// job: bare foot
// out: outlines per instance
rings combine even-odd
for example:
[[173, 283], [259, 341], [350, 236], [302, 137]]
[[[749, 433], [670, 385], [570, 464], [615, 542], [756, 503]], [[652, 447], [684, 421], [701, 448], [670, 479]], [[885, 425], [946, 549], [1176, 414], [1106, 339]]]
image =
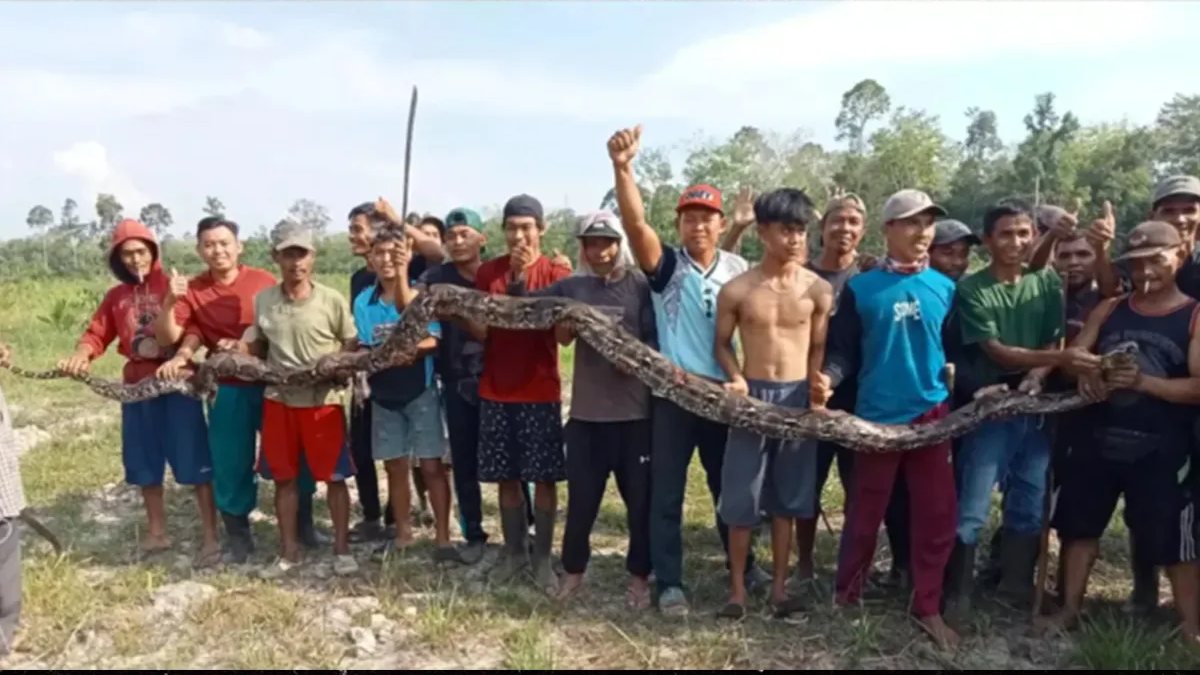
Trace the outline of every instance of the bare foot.
[[141, 549], [144, 556], [151, 556], [169, 550], [172, 544], [169, 538], [164, 534], [148, 535], [142, 543]]
[[941, 649], [949, 651], [955, 649], [958, 645], [960, 641], [959, 635], [948, 626], [940, 615], [934, 615], [918, 619], [918, 623], [930, 636]]
[[299, 564], [301, 561], [301, 553], [298, 546], [289, 550], [287, 549], [281, 549], [280, 558], [283, 560], [293, 564]]
[[212, 542], [205, 542], [197, 553], [194, 562], [195, 568], [205, 568], [213, 566], [219, 563], [221, 559], [221, 550], [219, 544], [214, 541]]
[[626, 592], [626, 608], [632, 610], [639, 611], [647, 609], [652, 605], [650, 587], [647, 579], [642, 577], [631, 576]]
[[571, 599], [583, 589], [584, 581], [582, 574], [565, 574], [560, 581], [559, 585], [559, 589], [555, 597], [559, 602], [565, 602]]
[[1077, 621], [1078, 617], [1077, 613], [1066, 608], [1047, 616], [1039, 616], [1034, 619], [1034, 630], [1040, 635], [1044, 636], [1056, 633], [1062, 633], [1074, 627]]

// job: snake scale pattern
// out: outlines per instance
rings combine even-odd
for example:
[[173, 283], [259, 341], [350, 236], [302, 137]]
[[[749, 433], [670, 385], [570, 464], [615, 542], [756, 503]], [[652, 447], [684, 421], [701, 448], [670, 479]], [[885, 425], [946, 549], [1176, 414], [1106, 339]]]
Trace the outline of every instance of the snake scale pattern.
[[[786, 408], [726, 392], [721, 386], [680, 370], [658, 352], [645, 345], [599, 309], [571, 300], [559, 298], [522, 298], [493, 295], [449, 285], [433, 285], [409, 306], [387, 340], [373, 351], [330, 353], [307, 369], [276, 370], [257, 358], [228, 351], [210, 354], [187, 380], [168, 381], [151, 378], [132, 384], [74, 375], [100, 396], [123, 402], [145, 400], [173, 392], [201, 398], [214, 395], [217, 380], [233, 378], [248, 382], [303, 386], [331, 382], [348, 387], [358, 373], [369, 375], [392, 366], [408, 363], [415, 357], [417, 344], [428, 335], [428, 324], [436, 319], [461, 318], [496, 328], [520, 330], [545, 330], [561, 322], [569, 323], [578, 336], [621, 371], [636, 376], [656, 395], [670, 400], [696, 415], [770, 437], [792, 439], [809, 438], [830, 441], [864, 452], [892, 452], [920, 448], [966, 434], [988, 419], [1023, 414], [1052, 414], [1085, 407], [1088, 403], [1075, 392], [1031, 395], [1015, 392], [985, 397], [957, 409], [937, 422], [919, 425], [874, 423], [849, 414]], [[1136, 343], [1125, 343], [1101, 357], [1106, 371], [1136, 359]], [[39, 380], [72, 377], [56, 371], [33, 372], [7, 365], [14, 374]]]

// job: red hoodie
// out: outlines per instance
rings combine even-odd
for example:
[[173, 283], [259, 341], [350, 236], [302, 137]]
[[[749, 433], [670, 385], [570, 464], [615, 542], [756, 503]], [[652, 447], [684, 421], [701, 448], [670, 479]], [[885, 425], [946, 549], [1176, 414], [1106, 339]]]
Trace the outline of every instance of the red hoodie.
[[[155, 338], [154, 324], [169, 288], [169, 280], [162, 270], [158, 244], [153, 232], [136, 220], [125, 219], [115, 227], [109, 252], [109, 267], [121, 282], [108, 291], [80, 340], [79, 345], [88, 349], [93, 360], [102, 356], [114, 339], [118, 339], [118, 352], [128, 359], [123, 372], [125, 383], [133, 383], [153, 375], [159, 366], [174, 355], [174, 349], [162, 349]], [[141, 239], [150, 246], [153, 258], [151, 271], [140, 283], [131, 275], [120, 260], [119, 247], [129, 239]]]

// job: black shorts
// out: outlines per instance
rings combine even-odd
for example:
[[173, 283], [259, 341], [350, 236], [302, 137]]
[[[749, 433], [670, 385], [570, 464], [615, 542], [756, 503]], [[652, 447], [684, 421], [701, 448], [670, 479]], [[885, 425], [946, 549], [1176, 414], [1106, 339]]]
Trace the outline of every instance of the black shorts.
[[1125, 522], [1153, 564], [1164, 566], [1197, 560], [1194, 482], [1186, 448], [1159, 448], [1133, 461], [1106, 458], [1093, 445], [1075, 444], [1061, 463], [1062, 472], [1054, 507], [1053, 524], [1062, 539], [1099, 540], [1109, 523], [1121, 496], [1125, 499]]
[[479, 460], [479, 481], [484, 482], [520, 481], [549, 483], [566, 481], [566, 474], [561, 403], [503, 403], [481, 399], [480, 404]]

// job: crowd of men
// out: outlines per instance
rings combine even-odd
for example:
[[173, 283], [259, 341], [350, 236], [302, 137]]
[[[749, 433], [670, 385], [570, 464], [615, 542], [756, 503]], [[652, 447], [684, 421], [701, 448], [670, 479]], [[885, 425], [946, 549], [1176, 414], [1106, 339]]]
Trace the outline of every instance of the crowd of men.
[[[685, 372], [771, 404], [888, 424], [931, 424], [974, 399], [1004, 393], [1079, 390], [1093, 405], [1061, 416], [1022, 415], [990, 420], [958, 439], [910, 451], [840, 447], [832, 443], [767, 438], [690, 413], [615, 367], [583, 341], [577, 342], [568, 418], [563, 419], [558, 350], [577, 338], [566, 325], [544, 331], [509, 331], [458, 318], [434, 322], [414, 361], [373, 374], [357, 399], [333, 385], [287, 387], [228, 380], [207, 403], [176, 394], [122, 406], [122, 454], [126, 481], [142, 489], [148, 522], [147, 555], [169, 548], [162, 488], [167, 463], [177, 483], [194, 486], [204, 532], [196, 565], [246, 561], [256, 548], [249, 523], [260, 479], [273, 482], [281, 549], [270, 574], [286, 575], [308, 550], [329, 544], [311, 515], [317, 481], [327, 484], [335, 574], [359, 572], [350, 541], [377, 541], [380, 557], [413, 545], [411, 480], [433, 516], [435, 561], [475, 565], [485, 556], [480, 483], [497, 483], [503, 547], [489, 577], [495, 584], [527, 579], [565, 602], [583, 589], [591, 535], [611, 473], [628, 513], [626, 606], [677, 615], [690, 611], [683, 570], [682, 518], [689, 464], [698, 448], [729, 570], [729, 595], [717, 616], [744, 618], [753, 590], [766, 589], [770, 611], [779, 618], [805, 610], [804, 584], [814, 577], [813, 548], [824, 486], [835, 458], [847, 501], [835, 577], [836, 603], [851, 606], [875, 585], [906, 589], [912, 614], [939, 645], [952, 646], [976, 591], [977, 549], [997, 487], [1003, 495], [1002, 518], [978, 585], [1008, 602], [1027, 605], [1034, 599], [1035, 567], [1051, 525], [1061, 543], [1055, 609], [1038, 623], [1064, 628], [1076, 621], [1102, 535], [1123, 496], [1133, 561], [1132, 607], [1143, 612], [1157, 605], [1159, 570], [1170, 580], [1184, 639], [1197, 644], [1200, 572], [1196, 552], [1196, 405], [1200, 404], [1200, 340], [1196, 330], [1200, 269], [1195, 243], [1200, 216], [1200, 178], [1174, 175], [1157, 185], [1148, 219], [1133, 227], [1115, 260], [1116, 225], [1110, 205], [1086, 227], [1075, 211], [1005, 199], [987, 210], [977, 234], [917, 189], [900, 190], [881, 206], [885, 250], [878, 258], [860, 252], [868, 208], [855, 194], [836, 193], [821, 211], [802, 190], [738, 194], [729, 220], [721, 192], [708, 184], [688, 187], [677, 202], [677, 246], [666, 245], [648, 222], [632, 167], [642, 136], [640, 127], [618, 131], [607, 141], [619, 211], [589, 213], [578, 223], [579, 257], [575, 262], [542, 251], [546, 223], [540, 202], [526, 194], [511, 198], [502, 213], [506, 253], [485, 261], [481, 218], [467, 207], [419, 222], [403, 218], [383, 199], [349, 211], [350, 244], [367, 265], [350, 279], [350, 299], [313, 278], [317, 242], [306, 228], [285, 220], [271, 234], [276, 273], [243, 265], [237, 223], [215, 216], [197, 224], [197, 250], [208, 270], [191, 280], [164, 269], [155, 235], [135, 220], [119, 223], [108, 260], [117, 279], [62, 371], [80, 374], [116, 340], [126, 380], [187, 377], [201, 348], [257, 355], [276, 367], [303, 367], [332, 352], [378, 347], [425, 287], [448, 283], [492, 294], [569, 298], [601, 308], [630, 333]], [[23, 503], [6, 470], [0, 481], [0, 629], [9, 642], [20, 599], [11, 582], [13, 518]], [[1099, 355], [1130, 340], [1138, 346], [1136, 366], [1104, 369]], [[552, 564], [560, 482], [568, 493], [559, 577]], [[885, 575], [871, 575], [880, 525], [886, 525], [893, 561]], [[753, 266], [734, 251], [753, 226], [764, 256]], [[751, 542], [764, 530], [771, 536], [772, 572], [757, 563]], [[355, 481], [363, 519], [351, 528], [350, 478]], [[972, 249], [986, 248], [987, 266], [967, 275]], [[388, 499], [380, 498], [374, 462], [383, 461]], [[452, 492], [463, 543], [451, 544]], [[0, 400], [0, 451], [9, 420]], [[816, 231], [820, 252], [810, 257], [807, 236]]]

